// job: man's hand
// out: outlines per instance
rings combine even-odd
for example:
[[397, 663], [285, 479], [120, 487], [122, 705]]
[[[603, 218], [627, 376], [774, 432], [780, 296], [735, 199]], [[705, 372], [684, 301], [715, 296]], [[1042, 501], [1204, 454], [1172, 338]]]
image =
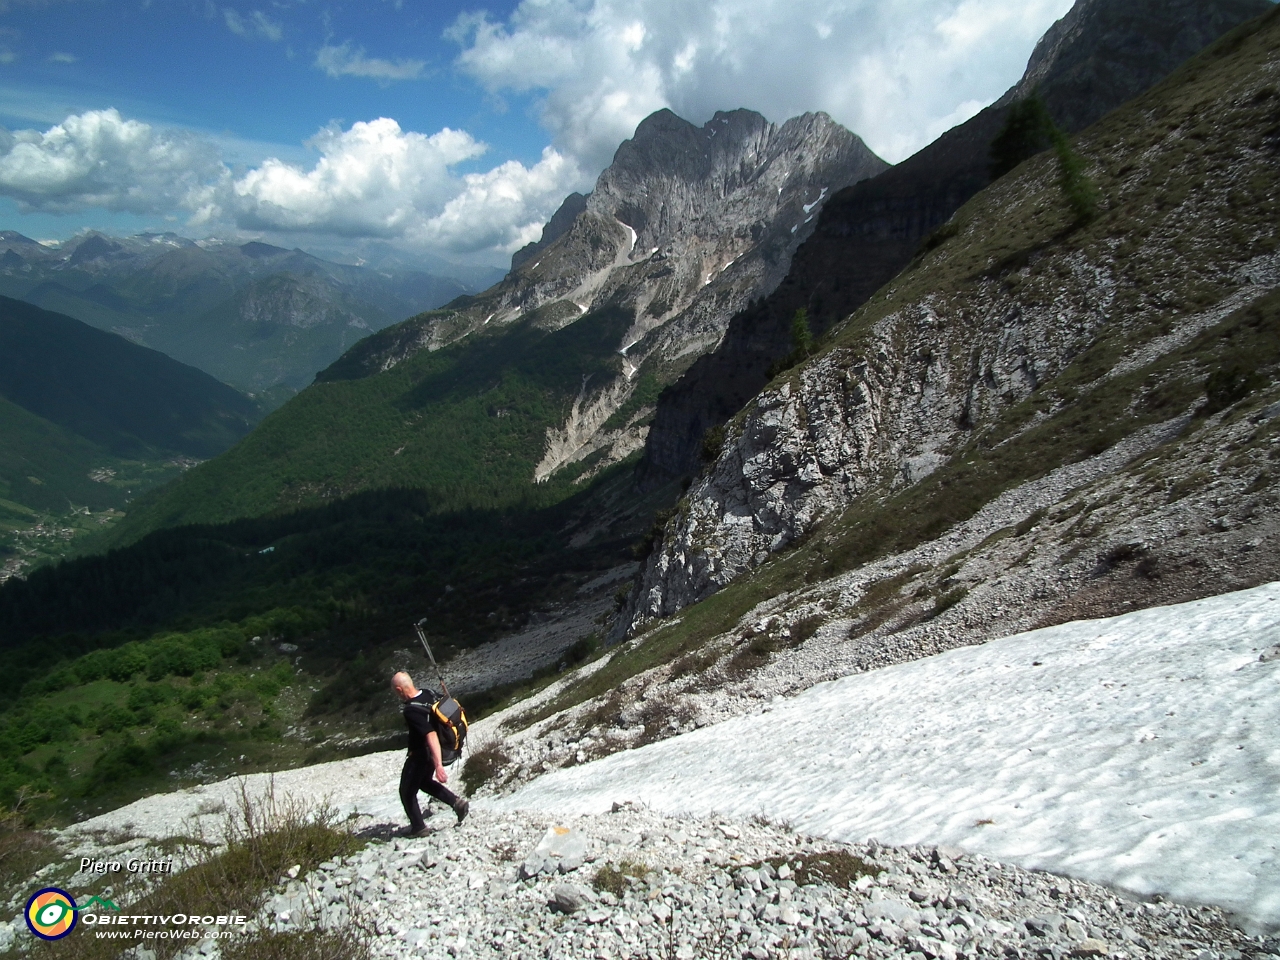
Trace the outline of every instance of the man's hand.
[[439, 783], [446, 784], [448, 779], [442, 761], [442, 754], [437, 733], [433, 729], [426, 736], [428, 750], [434, 765], [436, 778]]

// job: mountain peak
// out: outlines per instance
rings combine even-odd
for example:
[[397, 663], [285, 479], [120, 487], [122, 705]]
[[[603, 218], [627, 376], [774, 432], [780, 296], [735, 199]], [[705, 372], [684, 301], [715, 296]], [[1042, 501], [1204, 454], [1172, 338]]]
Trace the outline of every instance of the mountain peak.
[[259, 241], [251, 241], [239, 246], [240, 250], [244, 255], [253, 259], [258, 259], [288, 254], [292, 251]]
[[1022, 79], [994, 104], [997, 108], [1027, 97], [1038, 88], [1060, 92], [1050, 106], [1058, 123], [1068, 129], [1079, 129], [1100, 118], [1105, 111], [1092, 106], [1094, 100], [1111, 105], [1131, 98], [1151, 86], [1153, 76], [1165, 75], [1228, 30], [1271, 9], [1271, 0], [1136, 0], [1078, 0], [1068, 13], [1050, 27], [1035, 46]]

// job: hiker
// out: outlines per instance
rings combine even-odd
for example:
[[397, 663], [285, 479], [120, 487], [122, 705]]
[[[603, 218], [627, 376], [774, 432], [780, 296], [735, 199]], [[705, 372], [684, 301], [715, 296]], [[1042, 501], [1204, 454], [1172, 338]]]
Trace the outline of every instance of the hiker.
[[469, 803], [445, 787], [448, 779], [442, 760], [440, 740], [433, 721], [431, 708], [436, 699], [431, 692], [419, 690], [406, 672], [397, 672], [391, 679], [392, 689], [404, 703], [403, 712], [409, 732], [408, 753], [402, 772], [399, 793], [410, 824], [406, 832], [411, 837], [425, 836], [427, 831], [417, 794], [421, 790], [452, 807], [460, 825], [469, 812]]

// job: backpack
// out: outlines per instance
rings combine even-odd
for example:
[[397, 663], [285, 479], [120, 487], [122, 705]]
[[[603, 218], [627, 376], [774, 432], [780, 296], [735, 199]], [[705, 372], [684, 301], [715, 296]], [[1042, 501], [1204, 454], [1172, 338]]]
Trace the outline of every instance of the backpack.
[[464, 747], [468, 730], [468, 722], [463, 708], [453, 697], [442, 697], [433, 702], [429, 708], [431, 719], [440, 743], [442, 765], [452, 765], [460, 756]]

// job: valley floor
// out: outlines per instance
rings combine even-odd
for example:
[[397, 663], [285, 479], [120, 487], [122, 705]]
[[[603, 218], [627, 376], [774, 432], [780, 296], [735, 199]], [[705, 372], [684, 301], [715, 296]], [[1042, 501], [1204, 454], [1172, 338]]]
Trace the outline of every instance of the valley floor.
[[[932, 957], [999, 955], [1010, 949], [1124, 956], [1247, 955], [1264, 947], [1224, 922], [1224, 910], [1253, 933], [1280, 928], [1280, 583], [1185, 604], [1060, 625], [830, 682], [700, 730], [541, 777], [504, 796], [477, 798], [471, 818], [458, 829], [447, 812], [435, 815], [430, 840], [374, 843], [356, 858], [280, 887], [262, 920], [285, 929], [316, 920], [333, 923], [362, 910], [371, 920], [379, 953], [478, 956], [711, 956], [730, 943], [732, 956], [827, 956], [862, 945], [875, 957], [918, 951]], [[241, 787], [228, 781], [137, 802], [63, 831], [70, 858], [146, 849], [151, 841], [215, 827]], [[248, 791], [328, 800], [376, 839], [403, 821], [396, 792], [400, 755], [387, 753], [245, 780]], [[770, 876], [763, 862], [796, 864], [835, 852], [857, 855], [885, 872], [851, 890]], [[584, 863], [568, 863], [566, 875], [518, 879], [555, 865], [535, 850], [548, 827], [561, 822], [585, 837]], [[590, 877], [606, 863], [641, 874], [612, 899], [587, 890]], [[494, 730], [487, 720], [476, 731], [478, 743]], [[572, 913], [548, 910], [557, 895]]]

